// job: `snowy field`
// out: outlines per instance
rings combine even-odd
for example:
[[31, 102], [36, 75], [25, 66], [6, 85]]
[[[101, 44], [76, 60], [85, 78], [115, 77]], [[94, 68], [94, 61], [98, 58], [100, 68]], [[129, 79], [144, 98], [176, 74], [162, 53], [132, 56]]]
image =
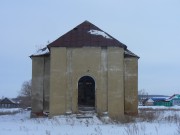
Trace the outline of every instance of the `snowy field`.
[[[180, 107], [173, 107], [169, 108], [163, 107], [139, 107], [139, 116], [135, 117], [129, 117], [127, 121], [124, 121], [124, 123], [120, 123], [112, 121], [106, 124], [101, 121], [94, 115], [93, 118], [76, 119], [76, 115], [62, 116], [57, 116], [50, 119], [48, 118], [40, 118], [30, 119], [30, 111], [25, 111], [18, 109], [13, 110], [5, 109], [0, 109], [0, 113], [5, 111], [9, 114], [5, 115], [4, 113], [0, 115], [0, 135], [163, 135], [180, 135]], [[16, 111], [16, 114], [13, 113], [11, 114], [8, 113], [14, 111]]]

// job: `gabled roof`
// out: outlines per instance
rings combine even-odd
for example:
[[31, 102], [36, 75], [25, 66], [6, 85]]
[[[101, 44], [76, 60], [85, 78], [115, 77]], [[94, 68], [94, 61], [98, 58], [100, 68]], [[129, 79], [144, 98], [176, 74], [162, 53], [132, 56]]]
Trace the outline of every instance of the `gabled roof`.
[[8, 98], [5, 98], [1, 100], [0, 104], [16, 104], [14, 101]]
[[153, 103], [155, 101], [150, 98], [145, 102], [147, 102], [151, 103], [149, 102]]
[[99, 47], [116, 46], [121, 47], [126, 49], [127, 48], [126, 45], [125, 45], [114, 38], [110, 35], [99, 28], [93, 24], [87, 21], [84, 21], [84, 22], [74, 28], [62, 36], [60, 37], [56, 40], [48, 45], [48, 48], [53, 47], [78, 47], [89, 46], [94, 47], [92, 46]]
[[84, 21], [84, 22], [80, 24], [71, 30], [54, 41], [48, 45], [44, 48], [39, 50], [39, 52], [30, 56], [30, 57], [34, 57], [49, 56], [50, 54], [49, 50], [50, 50], [51, 47], [81, 47], [85, 46], [96, 47], [103, 47], [114, 46], [124, 48], [124, 56], [127, 57], [132, 57], [139, 58], [139, 56], [138, 56], [127, 49], [127, 46], [116, 39], [93, 24], [87, 21]]
[[175, 94], [171, 96], [171, 97], [165, 100], [170, 101], [174, 99], [180, 99], [180, 95], [179, 94]]

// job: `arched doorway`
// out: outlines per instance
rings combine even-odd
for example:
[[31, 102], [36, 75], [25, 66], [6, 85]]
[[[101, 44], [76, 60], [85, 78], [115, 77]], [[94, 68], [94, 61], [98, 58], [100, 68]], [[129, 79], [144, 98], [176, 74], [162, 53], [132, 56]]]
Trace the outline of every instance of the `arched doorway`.
[[78, 82], [78, 107], [95, 107], [95, 82], [93, 78], [89, 76], [85, 76], [81, 78], [80, 78]]

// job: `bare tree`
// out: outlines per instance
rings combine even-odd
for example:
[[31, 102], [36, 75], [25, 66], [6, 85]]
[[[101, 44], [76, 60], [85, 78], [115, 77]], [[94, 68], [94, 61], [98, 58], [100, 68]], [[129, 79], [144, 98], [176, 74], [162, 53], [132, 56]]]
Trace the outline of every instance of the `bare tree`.
[[19, 96], [17, 97], [20, 101], [20, 106], [24, 108], [24, 107], [28, 107], [31, 106], [31, 95], [32, 83], [30, 79], [29, 81], [25, 81], [22, 85], [21, 89], [19, 93]]
[[139, 104], [142, 105], [143, 105], [143, 101], [148, 98], [148, 91], [147, 93], [145, 89], [141, 89], [143, 90], [139, 90], [138, 93], [138, 99], [139, 97], [138, 101], [139, 99]]
[[30, 97], [31, 96], [31, 92], [32, 84], [31, 80], [29, 81], [25, 81], [22, 85], [21, 91], [20, 92], [20, 96], [26, 97]]

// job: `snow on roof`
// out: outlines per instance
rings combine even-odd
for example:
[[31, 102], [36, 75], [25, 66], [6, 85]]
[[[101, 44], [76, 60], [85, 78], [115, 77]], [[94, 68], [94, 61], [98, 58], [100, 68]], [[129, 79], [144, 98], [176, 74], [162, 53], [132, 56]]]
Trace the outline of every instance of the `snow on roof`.
[[9, 99], [12, 103], [16, 104], [16, 102], [11, 99]]
[[7, 98], [3, 98], [5, 99], [1, 100], [1, 103], [5, 103], [9, 102], [15, 104], [17, 103], [11, 99]]
[[151, 99], [154, 101], [164, 101], [168, 98], [164, 97], [152, 97]]
[[152, 97], [152, 99], [168, 99], [170, 97]]
[[34, 54], [33, 55], [33, 56], [37, 56], [42, 55], [49, 53], [49, 49], [46, 47], [45, 47], [41, 49], [38, 49], [36, 53]]
[[174, 94], [174, 95], [166, 99], [166, 101], [170, 101], [174, 99], [179, 99], [180, 97], [180, 95], [178, 94]]
[[155, 101], [153, 100], [152, 100], [151, 98], [149, 99], [145, 102], [150, 102], [148, 103], [153, 102]]
[[87, 32], [93, 35], [99, 35], [104, 36], [102, 37], [109, 39], [113, 39], [105, 33], [105, 32], [97, 30], [91, 29], [93, 30], [90, 30]]
[[175, 94], [170, 97], [168, 98], [171, 99], [178, 98], [180, 95], [179, 94]]

